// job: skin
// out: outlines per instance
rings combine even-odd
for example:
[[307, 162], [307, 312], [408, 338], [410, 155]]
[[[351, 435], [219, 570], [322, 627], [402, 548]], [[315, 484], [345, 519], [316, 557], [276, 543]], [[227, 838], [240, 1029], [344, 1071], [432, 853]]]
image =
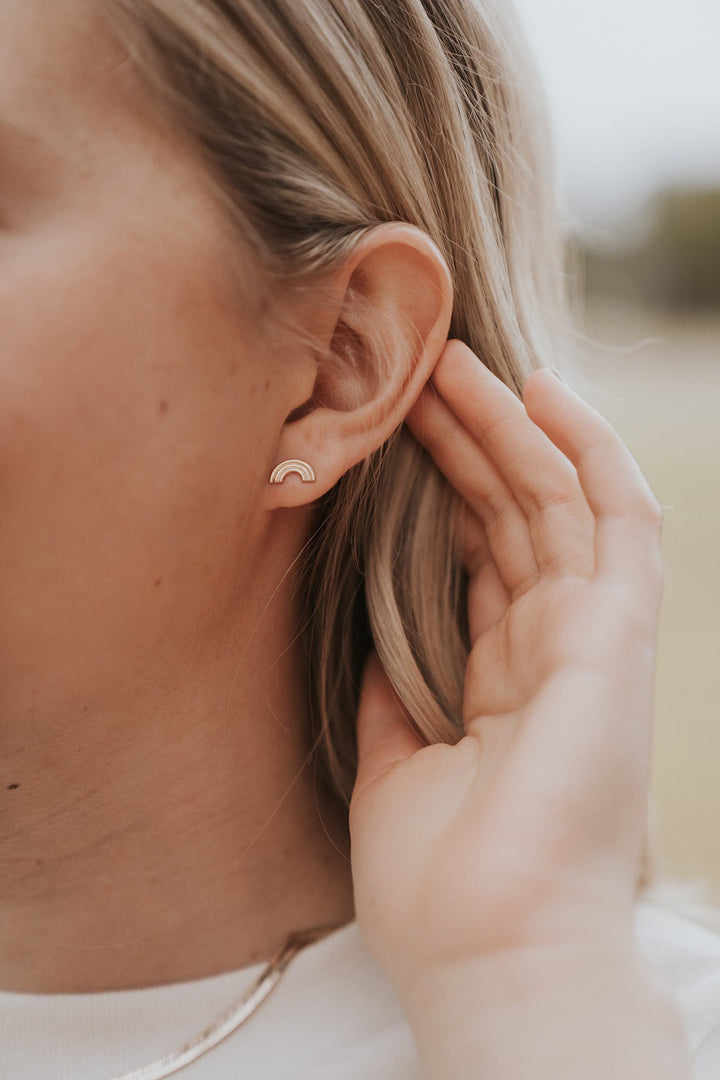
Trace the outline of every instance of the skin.
[[[378, 382], [368, 366], [355, 379], [319, 375], [316, 356], [271, 334], [272, 314], [247, 284], [257, 268], [220, 215], [195, 149], [154, 112], [90, 4], [44, 0], [0, 0], [0, 73], [0, 477], [0, 771], [0, 989], [23, 991], [74, 992], [140, 987], [211, 975], [269, 957], [293, 929], [346, 923], [354, 914], [347, 816], [315, 781], [305, 733], [305, 690], [297, 647], [294, 561], [313, 524], [313, 504], [346, 470], [381, 444], [409, 411], [445, 342], [451, 302], [449, 277], [436, 249], [423, 234], [404, 226], [380, 228], [327, 285], [322, 303], [298, 311], [302, 329], [329, 345], [341, 320], [348, 286], [372, 296], [396, 334], [398, 366], [393, 378]], [[291, 457], [311, 463], [318, 477], [311, 486], [292, 474], [281, 486], [267, 483], [274, 465]], [[287, 417], [317, 395], [324, 401], [298, 420]]]
[[[0, 92], [1, 146], [0, 357], [0, 763], [0, 989], [66, 993], [139, 987], [215, 974], [268, 956], [291, 930], [353, 918], [398, 991], [416, 1035], [427, 1077], [520, 1077], [532, 1059], [537, 1077], [576, 1078], [578, 1053], [597, 1041], [582, 1074], [593, 1080], [687, 1077], [679, 1012], [641, 963], [632, 936], [632, 905], [645, 823], [654, 646], [660, 592], [660, 510], [633, 458], [604, 419], [545, 372], [530, 376], [521, 403], [461, 342], [446, 343], [452, 305], [450, 276], [434, 244], [410, 226], [388, 225], [373, 231], [297, 317], [322, 343], [355, 342], [354, 364], [320, 372], [315, 354], [264, 332], [273, 315], [228, 272], [240, 250], [217, 210], [196, 153], [148, 108], [115, 48], [82, 0], [0, 0]], [[342, 815], [313, 783], [302, 721], [303, 682], [296, 642], [292, 564], [313, 523], [313, 502], [405, 420], [467, 503], [464, 561], [470, 577], [471, 651], [462, 710], [467, 734], [454, 746], [424, 746], [409, 727], [374, 653], [367, 664], [357, 722], [360, 764], [346, 836]], [[398, 363], [380, 380], [345, 299], [351, 287], [373, 307]], [[318, 481], [268, 485], [272, 466], [293, 456], [312, 463]]]
[[522, 403], [460, 341], [450, 341], [407, 422], [465, 501], [464, 564], [469, 576], [469, 622], [473, 643], [465, 678], [463, 717], [466, 734], [454, 745], [426, 745], [417, 737], [374, 652], [366, 665], [358, 721], [360, 765], [350, 809], [357, 920], [369, 945], [391, 976], [414, 1030], [426, 1078], [517, 1080], [531, 1070], [542, 1080], [690, 1079], [683, 1015], [669, 987], [645, 961], [635, 937], [634, 908], [647, 817], [655, 648], [662, 584], [660, 541], [662, 511], [630, 453], [607, 421], [546, 369], [526, 379]]

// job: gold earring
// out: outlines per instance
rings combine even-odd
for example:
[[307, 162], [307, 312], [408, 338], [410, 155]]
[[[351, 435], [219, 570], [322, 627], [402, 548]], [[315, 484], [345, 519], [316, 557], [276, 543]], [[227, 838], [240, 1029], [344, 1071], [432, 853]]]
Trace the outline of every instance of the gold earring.
[[277, 465], [272, 472], [269, 481], [271, 483], [282, 483], [287, 475], [291, 473], [295, 473], [299, 474], [303, 482], [310, 482], [315, 481], [316, 477], [314, 471], [310, 465], [298, 459], [290, 459]]

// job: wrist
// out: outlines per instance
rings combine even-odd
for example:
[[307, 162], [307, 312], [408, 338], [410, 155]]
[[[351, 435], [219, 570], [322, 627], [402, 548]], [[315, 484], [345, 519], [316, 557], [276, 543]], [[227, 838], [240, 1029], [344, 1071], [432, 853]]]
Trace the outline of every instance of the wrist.
[[682, 1014], [669, 988], [633, 948], [609, 948], [606, 941], [579, 946], [555, 947], [496, 957], [471, 958], [429, 974], [417, 983], [401, 998], [418, 1046], [425, 1080], [476, 1080], [480, 1072], [493, 1080], [519, 1080], [530, 1074], [541, 1080], [690, 1080], [691, 1070]]

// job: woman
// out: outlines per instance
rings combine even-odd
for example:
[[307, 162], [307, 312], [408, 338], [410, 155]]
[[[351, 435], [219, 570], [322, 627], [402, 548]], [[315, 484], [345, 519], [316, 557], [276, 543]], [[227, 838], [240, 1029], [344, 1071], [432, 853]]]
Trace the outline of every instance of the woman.
[[681, 1078], [716, 1075], [720, 1065], [720, 939], [648, 900], [653, 873], [646, 819], [654, 636], [660, 592], [660, 510], [637, 466], [609, 424], [551, 373], [566, 321], [542, 100], [506, 4], [451, 0], [1, 0], [2, 390], [2, 918], [0, 922], [0, 1076], [49, 1080], [115, 1077], [466, 1077]]

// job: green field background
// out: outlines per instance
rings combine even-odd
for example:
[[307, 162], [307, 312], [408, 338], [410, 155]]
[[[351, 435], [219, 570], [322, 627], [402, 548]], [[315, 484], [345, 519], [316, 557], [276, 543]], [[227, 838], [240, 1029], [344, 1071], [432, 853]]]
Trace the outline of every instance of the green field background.
[[666, 864], [671, 873], [708, 882], [711, 898], [720, 903], [720, 314], [688, 314], [680, 316], [613, 303], [605, 306], [596, 301], [580, 317], [581, 329], [592, 341], [577, 340], [575, 354], [557, 363], [573, 386], [612, 422], [634, 454], [664, 510], [663, 536], [664, 582], [658, 646], [652, 780]]

